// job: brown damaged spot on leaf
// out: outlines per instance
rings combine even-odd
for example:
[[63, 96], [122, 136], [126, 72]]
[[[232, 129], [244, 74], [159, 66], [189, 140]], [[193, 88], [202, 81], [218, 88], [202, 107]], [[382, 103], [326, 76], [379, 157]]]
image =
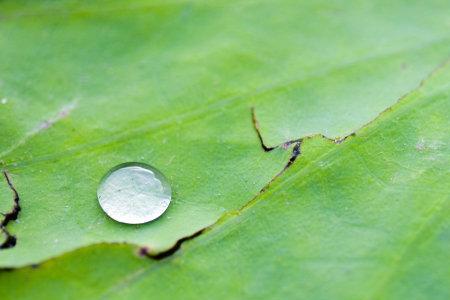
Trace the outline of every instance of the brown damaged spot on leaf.
[[4, 214], [4, 218], [0, 224], [0, 229], [6, 237], [5, 241], [0, 245], [0, 249], [6, 249], [11, 248], [15, 246], [17, 242], [17, 238], [9, 232], [6, 228], [9, 222], [12, 221], [17, 220], [19, 213], [21, 209], [19, 201], [20, 201], [19, 195], [16, 189], [13, 185], [11, 178], [7, 171], [3, 171], [3, 174], [6, 181], [13, 194], [13, 206], [10, 212]]

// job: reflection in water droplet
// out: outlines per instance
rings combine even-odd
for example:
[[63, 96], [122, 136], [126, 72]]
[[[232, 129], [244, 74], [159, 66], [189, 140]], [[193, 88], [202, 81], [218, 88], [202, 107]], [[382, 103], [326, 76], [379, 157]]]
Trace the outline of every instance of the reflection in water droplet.
[[101, 181], [97, 194], [100, 205], [107, 215], [119, 222], [131, 224], [140, 224], [148, 222], [157, 218], [162, 215], [169, 205], [171, 200], [171, 189], [169, 184], [163, 174], [151, 166], [140, 163], [125, 163], [115, 167], [108, 172]]

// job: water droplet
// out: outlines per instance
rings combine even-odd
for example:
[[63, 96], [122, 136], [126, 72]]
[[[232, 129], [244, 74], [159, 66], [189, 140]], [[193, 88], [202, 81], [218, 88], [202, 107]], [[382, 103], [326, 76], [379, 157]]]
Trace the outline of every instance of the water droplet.
[[103, 177], [97, 191], [97, 194], [100, 205], [107, 215], [113, 219], [120, 222], [130, 224], [142, 224], [153, 220], [162, 215], [169, 205], [171, 200], [171, 188], [164, 175], [154, 168], [148, 165], [140, 163], [124, 163], [113, 168]]

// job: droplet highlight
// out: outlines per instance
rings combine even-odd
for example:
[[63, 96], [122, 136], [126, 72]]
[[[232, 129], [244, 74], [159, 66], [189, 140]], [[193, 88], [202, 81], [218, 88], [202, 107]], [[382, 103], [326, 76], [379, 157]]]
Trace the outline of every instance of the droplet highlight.
[[167, 180], [163, 174], [153, 167], [145, 164], [132, 162], [121, 164], [113, 168], [105, 175], [101, 181], [97, 191], [98, 200], [101, 207], [108, 216], [119, 222], [130, 224], [142, 224], [154, 220], [163, 214], [168, 207], [171, 201], [171, 188]]

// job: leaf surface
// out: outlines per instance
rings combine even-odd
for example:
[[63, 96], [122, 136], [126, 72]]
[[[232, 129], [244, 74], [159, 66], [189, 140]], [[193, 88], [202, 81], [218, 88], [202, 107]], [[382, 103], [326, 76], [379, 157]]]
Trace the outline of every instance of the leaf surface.
[[439, 70], [421, 87], [345, 142], [338, 145], [317, 135], [302, 142], [303, 156], [265, 192], [244, 208], [227, 215], [201, 235], [183, 245], [180, 251], [161, 261], [140, 256], [128, 245], [98, 245], [78, 250], [33, 268], [27, 267], [11, 273], [0, 273], [0, 280], [11, 299], [18, 297], [31, 298], [35, 295], [57, 296], [62, 290], [69, 299], [81, 296], [121, 299], [154, 297], [164, 299], [254, 298], [377, 299], [448, 299], [450, 278], [448, 259], [450, 228], [450, 210], [447, 184], [449, 178], [450, 146], [450, 64]]
[[[447, 72], [434, 77], [443, 81], [431, 84], [433, 92], [415, 92], [401, 107], [361, 132], [368, 135], [367, 142], [358, 136], [339, 145], [317, 136], [303, 143], [301, 161], [277, 178], [270, 194], [260, 193], [285, 167], [292, 156], [293, 146], [283, 147], [285, 142], [320, 133], [334, 140], [348, 136], [417, 86], [450, 55], [449, 16], [445, 2], [392, 3], [388, 1], [365, 3], [302, 2], [285, 0], [252, 2], [242, 1], [120, 2], [62, 3], [5, 1], [0, 4], [0, 67], [2, 71], [0, 98], [7, 99], [0, 104], [0, 159], [20, 196], [21, 211], [18, 220], [7, 223], [6, 229], [18, 239], [15, 247], [0, 250], [0, 267], [16, 267], [38, 263], [85, 246], [106, 242], [125, 242], [147, 247], [152, 255], [169, 250], [181, 239], [228, 219], [229, 215], [247, 206], [244, 216], [233, 219], [191, 244], [210, 245], [174, 260], [188, 265], [180, 276], [181, 283], [188, 284], [193, 270], [203, 277], [215, 261], [237, 253], [233, 249], [249, 247], [240, 257], [227, 257], [242, 265], [217, 266], [224, 271], [248, 277], [240, 283], [216, 279], [217, 289], [203, 290], [205, 296], [229, 285], [239, 295], [246, 281], [249, 295], [257, 294], [278, 264], [304, 268], [314, 277], [345, 278], [338, 269], [335, 274], [327, 268], [348, 262], [348, 272], [361, 278], [375, 270], [383, 273], [394, 250], [406, 247], [402, 239], [410, 236], [425, 215], [441, 209], [440, 194], [424, 205], [424, 197], [443, 183], [447, 134], [445, 125]], [[129, 161], [146, 162], [158, 168], [169, 178], [175, 194], [170, 208], [159, 220], [140, 226], [121, 225], [107, 218], [97, 204], [96, 191], [100, 178], [114, 165]], [[83, 261], [83, 256], [104, 260], [95, 275], [108, 268], [108, 254], [120, 256], [131, 269], [149, 265], [162, 269], [153, 276], [173, 276], [172, 260], [150, 263], [114, 246], [92, 246], [49, 262], [69, 271], [72, 259]], [[376, 245], [382, 261], [368, 262], [365, 271], [354, 259], [358, 253], [363, 257]], [[265, 144], [277, 149], [264, 153], [252, 122], [251, 107], [255, 112]], [[5, 181], [0, 190], [2, 212], [14, 203]], [[279, 237], [287, 254], [268, 259]], [[396, 220], [413, 221], [411, 227], [402, 223], [392, 232], [378, 232]], [[299, 262], [309, 253], [325, 258], [306, 267]], [[3, 283], [17, 276], [28, 276], [29, 268], [13, 274], [1, 273]], [[229, 229], [245, 219], [257, 225], [235, 231]], [[339, 289], [337, 279], [329, 290], [345, 296], [345, 284]], [[276, 278], [286, 280], [286, 295], [294, 292], [295, 283], [282, 277]], [[85, 292], [97, 294], [110, 290], [112, 281], [107, 281], [103, 290]], [[321, 282], [319, 278], [304, 286], [303, 293]], [[403, 211], [409, 196], [413, 197], [410, 212]], [[430, 155], [426, 163], [415, 165], [422, 155]], [[316, 238], [310, 241], [301, 229], [307, 230]], [[383, 215], [380, 225], [369, 217]], [[353, 244], [348, 239], [359, 234], [362, 238]], [[405, 124], [395, 119], [394, 115], [406, 116]], [[251, 277], [257, 268], [262, 268], [260, 277]], [[77, 282], [69, 276], [62, 286]], [[140, 292], [139, 281], [129, 292]], [[387, 283], [380, 284], [380, 293], [388, 289]], [[151, 283], [151, 276], [143, 276], [142, 282]], [[414, 195], [413, 191], [421, 189], [429, 193]], [[44, 281], [49, 274], [35, 273]], [[275, 202], [265, 211], [257, 208]], [[250, 259], [251, 250], [260, 258]], [[242, 268], [256, 259], [247, 271]], [[429, 120], [419, 113], [428, 111]], [[448, 278], [441, 274], [436, 283]], [[346, 257], [344, 249], [355, 255]], [[411, 142], [415, 147], [401, 148]], [[345, 215], [345, 207], [354, 210]], [[79, 262], [81, 270], [88, 266]], [[325, 165], [316, 165], [326, 158]], [[423, 251], [438, 251], [432, 247]]]

